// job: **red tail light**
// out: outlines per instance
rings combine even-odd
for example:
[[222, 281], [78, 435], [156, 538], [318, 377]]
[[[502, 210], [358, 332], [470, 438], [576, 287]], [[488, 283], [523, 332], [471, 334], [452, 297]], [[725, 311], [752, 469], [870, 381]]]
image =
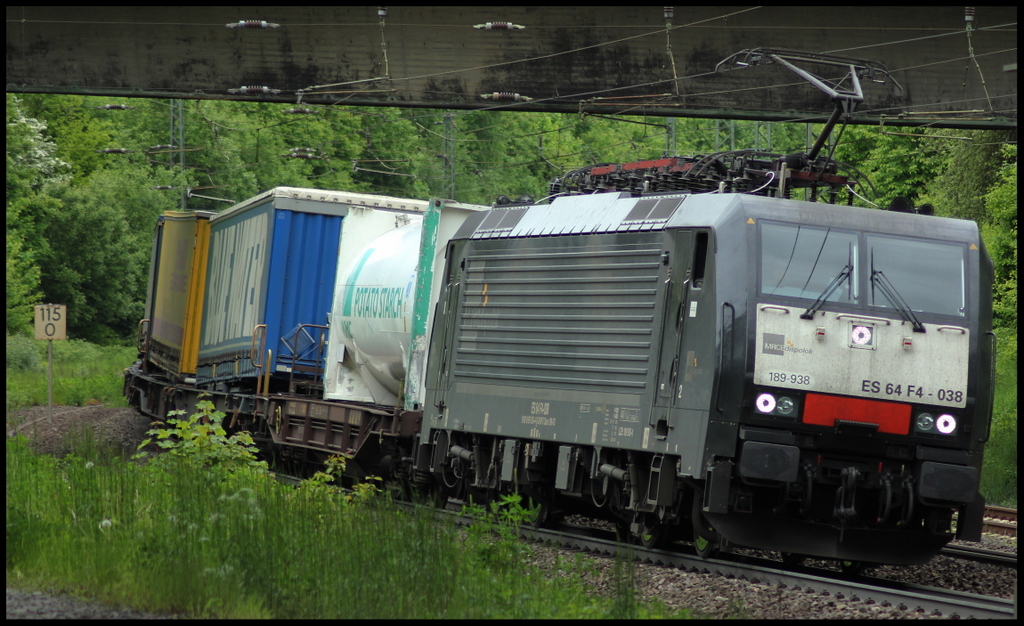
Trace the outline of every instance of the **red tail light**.
[[804, 404], [803, 423], [833, 427], [836, 420], [841, 420], [877, 424], [879, 432], [904, 435], [909, 433], [911, 420], [911, 406], [907, 404], [887, 402], [873, 400], [808, 393], [805, 397]]

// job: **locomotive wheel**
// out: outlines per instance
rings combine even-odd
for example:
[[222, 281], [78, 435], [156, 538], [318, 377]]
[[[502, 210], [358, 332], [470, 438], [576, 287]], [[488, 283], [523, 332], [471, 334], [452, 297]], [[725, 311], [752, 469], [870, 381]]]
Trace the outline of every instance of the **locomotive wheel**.
[[694, 494], [692, 513], [692, 521], [694, 533], [694, 537], [693, 542], [697, 555], [702, 558], [712, 558], [717, 555], [720, 550], [720, 538], [718, 534], [702, 515], [701, 506], [702, 496], [698, 493]]
[[446, 509], [449, 497], [445, 489], [439, 486], [436, 486], [430, 490], [430, 502], [435, 508], [442, 509]]
[[413, 489], [406, 481], [396, 477], [393, 477], [384, 482], [383, 490], [392, 500], [403, 502], [411, 502], [413, 499]]
[[560, 520], [562, 516], [561, 512], [556, 509], [549, 498], [549, 494], [541, 494], [540, 499], [529, 496], [525, 496], [523, 500], [523, 507], [536, 513], [528, 523], [529, 526], [536, 529], [549, 528], [553, 528]]
[[694, 543], [695, 550], [698, 556], [702, 558], [713, 558], [719, 553], [719, 545], [717, 542], [702, 536], [699, 532], [695, 532]]
[[462, 499], [464, 490], [464, 478], [456, 476], [450, 467], [445, 465], [440, 468], [440, 473], [431, 490], [431, 496], [435, 507], [443, 509], [447, 506], [449, 497], [457, 499]]
[[614, 523], [617, 539], [620, 543], [629, 543], [632, 539], [630, 527], [630, 523], [624, 520], [617, 518]]
[[639, 533], [636, 538], [638, 544], [645, 548], [652, 549], [663, 547], [666, 542], [667, 534], [667, 529], [665, 525], [659, 523], [657, 519], [652, 515], [644, 515], [639, 520]]

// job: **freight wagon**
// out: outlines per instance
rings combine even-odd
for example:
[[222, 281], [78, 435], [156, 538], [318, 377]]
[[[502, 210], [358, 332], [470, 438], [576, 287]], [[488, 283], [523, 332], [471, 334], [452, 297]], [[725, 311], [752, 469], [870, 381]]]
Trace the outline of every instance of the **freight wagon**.
[[[265, 441], [291, 445], [285, 454], [318, 460], [326, 453], [359, 451], [379, 423], [383, 407], [408, 406], [415, 411], [421, 405], [427, 341], [446, 243], [468, 214], [488, 208], [447, 201], [426, 201], [375, 195], [285, 187], [277, 187], [219, 213], [168, 213], [158, 220], [145, 318], [140, 323], [139, 342], [140, 360], [126, 372], [125, 392], [131, 404], [154, 419], [164, 419], [169, 411], [192, 409], [200, 393], [208, 393], [218, 408], [230, 413], [232, 428], [250, 428]], [[367, 455], [375, 463], [379, 453], [366, 449], [354, 466]]]

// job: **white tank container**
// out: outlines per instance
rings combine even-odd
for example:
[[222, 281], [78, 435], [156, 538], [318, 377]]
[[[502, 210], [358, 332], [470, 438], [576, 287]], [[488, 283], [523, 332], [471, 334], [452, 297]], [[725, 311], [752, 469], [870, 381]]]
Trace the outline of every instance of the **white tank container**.
[[421, 228], [418, 222], [390, 231], [374, 239], [354, 258], [337, 282], [336, 307], [332, 323], [332, 339], [341, 338], [345, 348], [345, 361], [359, 369], [374, 401], [383, 404], [397, 402], [405, 378], [414, 301]]

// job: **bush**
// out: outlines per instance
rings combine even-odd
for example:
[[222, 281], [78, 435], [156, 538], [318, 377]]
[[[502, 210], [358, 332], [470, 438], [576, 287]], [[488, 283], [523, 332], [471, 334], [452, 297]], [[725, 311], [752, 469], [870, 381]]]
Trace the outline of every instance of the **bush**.
[[40, 361], [36, 340], [24, 335], [14, 335], [6, 334], [6, 366], [8, 369], [27, 370], [34, 370], [39, 367]]
[[[264, 472], [268, 470], [266, 462], [258, 460], [256, 446], [250, 434], [245, 431], [229, 436], [221, 424], [225, 414], [215, 410], [214, 404], [208, 400], [201, 399], [197, 404], [197, 412], [184, 419], [170, 418], [165, 421], [168, 426], [153, 428], [147, 432], [153, 437], [145, 440], [139, 445], [139, 451], [155, 441], [170, 454], [154, 457], [153, 462], [157, 464], [166, 463], [170, 459], [177, 459], [196, 466], [224, 470], [229, 473], [242, 468], [250, 468]], [[183, 415], [186, 411], [171, 411], [168, 415]], [[145, 453], [139, 453], [135, 457], [143, 457]]]

